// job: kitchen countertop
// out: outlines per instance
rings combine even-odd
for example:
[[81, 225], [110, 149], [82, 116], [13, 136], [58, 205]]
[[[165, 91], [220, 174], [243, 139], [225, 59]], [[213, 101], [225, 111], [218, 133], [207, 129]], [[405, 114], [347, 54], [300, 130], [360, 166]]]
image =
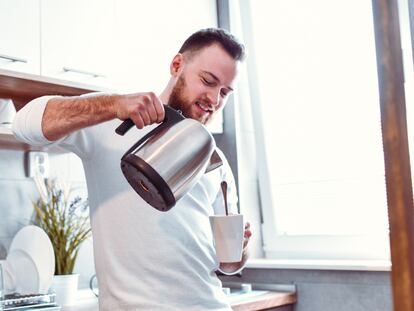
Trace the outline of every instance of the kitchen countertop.
[[262, 293], [250, 296], [251, 297], [242, 297], [234, 301], [230, 301], [231, 306], [234, 311], [245, 311], [262, 310], [284, 306], [289, 305], [296, 303], [297, 298], [296, 293], [292, 292], [283, 292], [263, 291], [259, 291], [264, 293]]
[[[228, 295], [229, 300], [233, 310], [238, 311], [245, 311], [260, 310], [292, 304], [296, 302], [296, 292], [283, 292], [263, 290], [253, 290], [253, 291], [244, 293], [240, 292], [235, 292]], [[75, 305], [63, 307], [61, 311], [98, 311], [98, 300], [89, 289], [78, 290], [78, 299]]]

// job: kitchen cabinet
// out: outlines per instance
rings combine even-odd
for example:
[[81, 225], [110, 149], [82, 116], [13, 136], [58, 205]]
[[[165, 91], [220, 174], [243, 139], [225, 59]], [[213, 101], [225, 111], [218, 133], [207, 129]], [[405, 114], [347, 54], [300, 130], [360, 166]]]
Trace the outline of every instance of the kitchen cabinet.
[[[14, 57], [15, 61], [0, 58], [0, 68], [7, 71], [28, 73], [59, 80], [69, 85], [73, 82], [88, 86], [88, 89], [104, 88], [123, 93], [152, 91], [159, 95], [169, 80], [169, 68], [171, 60], [185, 39], [192, 33], [202, 28], [217, 26], [217, 9], [216, 0], [183, 0], [169, 1], [159, 0], [149, 1], [124, 0], [120, 1], [110, 0], [0, 0], [0, 25], [2, 30], [0, 34], [0, 55]], [[20, 89], [13, 87], [12, 94], [14, 101], [19, 107], [25, 103], [27, 96], [22, 96], [19, 92], [30, 92], [30, 89]], [[221, 112], [208, 127], [214, 133], [221, 133], [223, 118]], [[65, 94], [54, 92], [49, 94]]]
[[92, 85], [110, 87], [111, 68], [115, 61], [113, 55], [114, 0], [91, 0], [87, 1], [77, 0], [0, 0], [0, 68], [13, 71], [29, 73]]
[[172, 58], [186, 38], [193, 32], [202, 28], [217, 26], [217, 6], [215, 0], [202, 0], [198, 1], [186, 0], [167, 1], [161, 0], [147, 1], [125, 0], [121, 1], [109, 0], [0, 0], [0, 68], [8, 70], [26, 72], [59, 79], [106, 87], [123, 92], [134, 92], [153, 91], [159, 94], [169, 79], [168, 69]]
[[66, 80], [75, 81], [92, 85], [107, 86], [111, 85], [112, 65], [116, 65], [117, 61], [113, 54], [114, 46], [114, 34], [113, 30], [114, 20], [114, 0], [91, 0], [87, 1], [79, 0], [41, 0], [41, 75]]
[[40, 74], [40, 23], [39, 0], [0, 0], [0, 68], [21, 72], [36, 74]]

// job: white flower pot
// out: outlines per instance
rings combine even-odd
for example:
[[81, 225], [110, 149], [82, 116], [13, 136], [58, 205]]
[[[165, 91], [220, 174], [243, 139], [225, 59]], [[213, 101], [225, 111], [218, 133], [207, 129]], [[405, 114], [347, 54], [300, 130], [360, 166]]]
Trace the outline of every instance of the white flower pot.
[[79, 277], [79, 274], [71, 274], [69, 275], [54, 275], [52, 287], [56, 294], [56, 301], [59, 305], [64, 306], [72, 305], [76, 302]]

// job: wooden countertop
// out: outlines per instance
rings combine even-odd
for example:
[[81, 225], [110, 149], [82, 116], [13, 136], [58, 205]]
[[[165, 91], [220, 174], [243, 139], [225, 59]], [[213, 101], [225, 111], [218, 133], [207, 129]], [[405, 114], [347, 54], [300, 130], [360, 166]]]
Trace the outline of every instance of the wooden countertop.
[[[260, 295], [254, 295], [250, 297], [241, 297], [238, 299], [232, 299], [231, 306], [234, 311], [247, 311], [262, 310], [272, 308], [293, 304], [297, 301], [296, 293], [292, 292], [281, 292], [269, 291], [265, 293]], [[78, 291], [79, 300], [75, 305], [62, 308], [62, 311], [98, 311], [98, 300], [92, 293], [89, 289], [88, 289]]]
[[283, 306], [296, 303], [297, 299], [296, 293], [286, 292], [268, 292], [268, 293], [261, 295], [243, 299], [243, 300], [237, 302], [231, 303], [231, 306], [234, 311], [248, 311], [261, 310]]

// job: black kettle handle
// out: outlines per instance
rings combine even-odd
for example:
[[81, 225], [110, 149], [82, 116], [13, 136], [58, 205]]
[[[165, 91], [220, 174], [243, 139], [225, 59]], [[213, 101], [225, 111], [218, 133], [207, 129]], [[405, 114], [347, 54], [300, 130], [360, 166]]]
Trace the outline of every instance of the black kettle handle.
[[[171, 106], [164, 105], [165, 114], [165, 118], [161, 124], [168, 123], [165, 125], [169, 125], [174, 124], [186, 118], [178, 111], [170, 107]], [[119, 125], [115, 130], [116, 133], [122, 136], [128, 131], [135, 125], [133, 121], [131, 119], [127, 119]]]
[[[145, 135], [139, 140], [130, 148], [126, 151], [122, 158], [123, 159], [132, 152], [153, 135], [158, 133], [162, 130], [172, 125], [177, 123], [185, 118], [181, 113], [181, 112], [174, 109], [168, 106], [164, 105], [165, 113], [165, 117], [163, 122], [151, 131]], [[124, 135], [130, 128], [134, 126], [134, 124], [131, 119], [127, 119], [115, 130], [119, 135]], [[116, 131], [121, 127], [123, 127], [120, 129], [125, 131], [121, 134]], [[129, 121], [133, 124], [130, 125]], [[131, 126], [127, 127], [129, 125]]]
[[134, 126], [134, 122], [130, 119], [128, 118], [118, 126], [115, 130], [115, 132], [119, 135], [123, 136], [128, 130]]

